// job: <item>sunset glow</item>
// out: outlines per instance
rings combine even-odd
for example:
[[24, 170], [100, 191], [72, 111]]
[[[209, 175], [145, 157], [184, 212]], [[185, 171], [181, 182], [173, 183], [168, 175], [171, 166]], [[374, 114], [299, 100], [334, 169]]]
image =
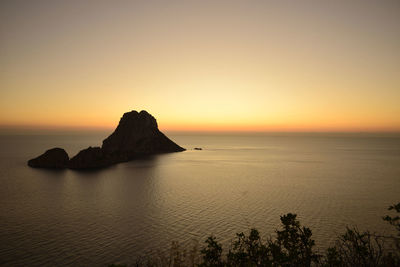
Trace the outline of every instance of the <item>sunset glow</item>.
[[398, 1], [333, 1], [329, 4], [318, 1], [253, 1], [251, 5], [244, 1], [141, 1], [64, 1], [60, 3], [52, 1], [32, 1], [21, 4], [17, 1], [1, 1], [0, 9], [0, 127], [78, 128], [114, 128], [124, 112], [131, 110], [147, 110], [156, 117], [162, 130], [201, 131], [400, 131], [400, 5]]

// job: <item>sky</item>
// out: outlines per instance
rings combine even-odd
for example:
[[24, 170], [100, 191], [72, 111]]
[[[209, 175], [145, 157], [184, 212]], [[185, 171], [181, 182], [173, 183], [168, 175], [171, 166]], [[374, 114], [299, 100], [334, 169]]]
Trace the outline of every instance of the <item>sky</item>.
[[400, 0], [288, 1], [283, 0], [177, 1], [90, 1], [58, 0], [40, 1], [1, 0], [0, 5], [0, 127], [97, 129], [115, 127], [123, 113], [132, 110], [146, 110], [156, 117], [161, 130], [210, 131], [400, 131]]

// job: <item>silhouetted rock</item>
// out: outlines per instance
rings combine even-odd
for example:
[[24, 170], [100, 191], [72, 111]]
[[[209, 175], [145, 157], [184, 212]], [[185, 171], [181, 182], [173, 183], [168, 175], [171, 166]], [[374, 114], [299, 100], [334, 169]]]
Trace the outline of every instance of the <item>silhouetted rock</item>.
[[99, 147], [89, 147], [89, 148], [82, 150], [76, 155], [70, 159], [68, 166], [69, 168], [74, 169], [83, 169], [98, 168], [105, 167], [112, 164], [113, 162], [109, 159], [107, 157], [103, 152], [103, 150]]
[[157, 124], [156, 119], [146, 111], [142, 111], [139, 113], [136, 111], [132, 111], [124, 114], [120, 121], [118, 126], [114, 132], [107, 138], [103, 142], [102, 148], [105, 153], [113, 155], [123, 161], [139, 155], [144, 155], [161, 153], [176, 152], [184, 151], [184, 149], [173, 142], [161, 132], [159, 130]]
[[52, 164], [58, 157], [53, 158], [53, 153], [45, 154], [37, 158], [44, 157], [50, 164], [28, 164], [33, 167], [39, 166], [46, 168], [55, 168], [55, 166], [61, 166], [73, 169], [84, 169], [99, 168], [145, 156], [162, 153], [177, 152], [186, 150], [172, 141], [161, 132], [159, 131], [156, 120], [152, 115], [145, 111], [138, 112], [132, 111], [124, 114], [120, 120], [119, 124], [113, 133], [103, 141], [102, 147], [90, 147], [81, 151], [75, 156], [68, 161], [68, 156], [64, 150], [62, 150], [67, 156], [67, 160], [58, 165]]
[[203, 149], [199, 147], [195, 147], [194, 150], [201, 150]]
[[69, 157], [65, 150], [61, 148], [54, 148], [48, 150], [43, 154], [35, 158], [28, 161], [28, 165], [31, 167], [38, 168], [66, 168], [68, 164], [69, 160]]

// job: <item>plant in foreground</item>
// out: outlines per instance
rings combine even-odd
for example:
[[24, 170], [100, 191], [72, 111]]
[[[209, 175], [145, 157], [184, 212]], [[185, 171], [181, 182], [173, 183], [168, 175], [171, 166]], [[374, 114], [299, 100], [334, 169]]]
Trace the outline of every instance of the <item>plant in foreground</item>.
[[[262, 240], [257, 229], [251, 229], [248, 235], [242, 232], [237, 234], [227, 254], [223, 255], [223, 248], [215, 236], [208, 237], [205, 242], [206, 246], [200, 251], [200, 256], [197, 252], [197, 244], [187, 254], [186, 250], [182, 250], [177, 242], [172, 243], [169, 257], [162, 257], [156, 258], [148, 257], [144, 260], [139, 260], [132, 266], [198, 266], [207, 267], [214, 266], [218, 267], [239, 266], [247, 267], [256, 266], [277, 266], [294, 267], [325, 266], [334, 267], [338, 266], [351, 267], [362, 266], [367, 267], [400, 266], [400, 203], [389, 207], [389, 211], [394, 211], [398, 214], [394, 216], [385, 215], [382, 219], [393, 226], [396, 234], [388, 236], [378, 235], [366, 231], [362, 232], [355, 228], [346, 228], [346, 232], [337, 239], [334, 246], [327, 249], [326, 253], [322, 255], [315, 251], [315, 242], [312, 238], [312, 232], [310, 228], [302, 227], [295, 214], [289, 213], [281, 217], [281, 229], [275, 231], [276, 235], [274, 239], [270, 237], [266, 241]], [[127, 266], [125, 265], [109, 265], [113, 266]]]

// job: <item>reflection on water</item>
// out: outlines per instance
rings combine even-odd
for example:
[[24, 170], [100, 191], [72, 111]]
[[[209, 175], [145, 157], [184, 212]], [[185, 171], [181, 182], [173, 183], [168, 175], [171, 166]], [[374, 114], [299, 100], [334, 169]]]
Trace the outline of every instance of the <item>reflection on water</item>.
[[[380, 218], [386, 211], [387, 206], [400, 200], [400, 138], [394, 137], [337, 136], [319, 135], [313, 136], [285, 135], [176, 135], [171, 138], [189, 150], [185, 152], [161, 155], [117, 165], [99, 171], [81, 172], [68, 170], [54, 171], [27, 168], [26, 160], [53, 146], [63, 146], [71, 156], [88, 145], [99, 145], [104, 137], [100, 134], [79, 136], [0, 136], [0, 144], [3, 148], [0, 153], [0, 255], [1, 263], [11, 265], [102, 265], [112, 262], [132, 262], [138, 254], [151, 253], [168, 248], [172, 240], [178, 240], [186, 244], [196, 239], [202, 242], [212, 232], [227, 245], [236, 232], [256, 227], [267, 237], [279, 223], [279, 215], [289, 212], [297, 213], [302, 223], [312, 228], [318, 244], [322, 250], [348, 225], [358, 225], [361, 229], [382, 230], [387, 229]], [[195, 147], [203, 147], [201, 151], [189, 149]]]

